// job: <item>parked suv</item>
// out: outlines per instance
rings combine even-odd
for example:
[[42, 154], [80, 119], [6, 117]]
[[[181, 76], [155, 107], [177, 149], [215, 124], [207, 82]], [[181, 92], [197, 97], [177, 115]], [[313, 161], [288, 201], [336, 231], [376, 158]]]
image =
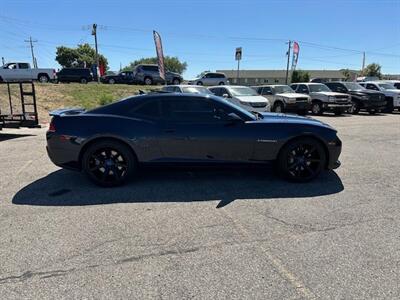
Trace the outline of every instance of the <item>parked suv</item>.
[[56, 73], [58, 83], [59, 82], [67, 82], [65, 83], [74, 82], [79, 82], [83, 84], [85, 84], [93, 80], [93, 75], [90, 69], [84, 68], [63, 68], [63, 69]]
[[[143, 64], [135, 66], [133, 71], [134, 77], [135, 82], [138, 83], [148, 85], [157, 84], [159, 83], [164, 84], [165, 82], [160, 76], [158, 65]], [[176, 85], [180, 84], [183, 80], [182, 76], [177, 73], [166, 71], [165, 75], [167, 84], [172, 84]]]
[[386, 108], [386, 104], [385, 95], [379, 92], [368, 90], [359, 84], [354, 82], [329, 82], [325, 84], [333, 91], [336, 92], [345, 93], [351, 96], [352, 106], [348, 110], [349, 113], [356, 114], [362, 109], [366, 110], [371, 113], [380, 111]]
[[253, 87], [259, 94], [268, 99], [271, 106], [271, 111], [278, 112], [294, 111], [300, 114], [306, 114], [311, 107], [311, 97], [307, 95], [300, 95], [296, 93], [292, 88], [287, 85], [268, 85], [264, 86], [257, 86]]
[[132, 71], [125, 71], [117, 74], [113, 74], [105, 75], [101, 77], [101, 82], [111, 84], [130, 84], [134, 83], [134, 76]]
[[391, 112], [396, 108], [400, 110], [400, 90], [396, 89], [392, 84], [385, 82], [378, 81], [376, 82], [361, 82], [360, 84], [364, 87], [369, 90], [374, 90], [383, 93], [387, 102], [384, 112]]
[[224, 73], [223, 73], [206, 72], [198, 78], [189, 81], [188, 84], [203, 85], [209, 86], [222, 85], [227, 85], [230, 83], [229, 82]]
[[332, 92], [325, 84], [319, 83], [297, 83], [291, 85], [292, 89], [296, 91], [296, 93], [306, 94], [310, 96], [312, 101], [311, 108], [311, 112], [315, 115], [321, 115], [325, 111], [334, 112], [336, 116], [341, 114], [348, 110], [352, 106], [350, 98], [351, 99], [349, 95], [342, 93]]
[[246, 86], [216, 86], [207, 88], [215, 95], [225, 98], [228, 101], [239, 106], [244, 109], [251, 112], [266, 112], [270, 111], [270, 105], [268, 99], [265, 98], [257, 94], [258, 93], [251, 88]]

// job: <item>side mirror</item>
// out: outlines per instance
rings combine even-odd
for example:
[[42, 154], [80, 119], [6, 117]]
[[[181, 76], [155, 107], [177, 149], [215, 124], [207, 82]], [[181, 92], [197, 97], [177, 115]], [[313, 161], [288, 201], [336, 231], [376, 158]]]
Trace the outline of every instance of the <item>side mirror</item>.
[[243, 122], [243, 119], [241, 117], [234, 113], [231, 113], [227, 115], [227, 121], [229, 121], [233, 123], [239, 123]]
[[229, 98], [229, 94], [225, 93], [221, 96], [224, 98]]

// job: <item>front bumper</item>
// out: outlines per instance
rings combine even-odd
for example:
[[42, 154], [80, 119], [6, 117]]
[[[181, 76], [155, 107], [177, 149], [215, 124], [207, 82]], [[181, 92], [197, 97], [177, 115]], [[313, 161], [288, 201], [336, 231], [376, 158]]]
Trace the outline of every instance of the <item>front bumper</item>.
[[307, 110], [307, 111], [311, 109], [311, 103], [307, 102], [297, 102], [295, 103], [287, 103], [285, 107], [286, 110], [295, 111], [303, 110]]
[[351, 103], [342, 104], [336, 103], [323, 103], [323, 107], [325, 110], [338, 111], [336, 110], [344, 111], [348, 110], [352, 105]]

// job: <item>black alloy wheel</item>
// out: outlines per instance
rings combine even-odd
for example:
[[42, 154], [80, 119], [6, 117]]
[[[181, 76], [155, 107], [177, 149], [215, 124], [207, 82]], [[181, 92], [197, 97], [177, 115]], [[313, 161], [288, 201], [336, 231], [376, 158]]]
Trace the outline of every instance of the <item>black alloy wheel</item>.
[[278, 171], [283, 177], [291, 181], [300, 182], [307, 182], [317, 177], [322, 170], [323, 170], [326, 163], [326, 155], [321, 143], [312, 138], [304, 138], [302, 139], [298, 139], [288, 143], [282, 150], [278, 158]]
[[84, 154], [83, 159], [83, 169], [86, 174], [92, 181], [101, 186], [108, 187], [118, 186], [124, 183], [128, 178], [132, 176], [136, 168], [136, 162], [134, 156], [128, 147], [120, 143], [112, 141], [104, 141], [90, 146]]
[[352, 106], [348, 109], [348, 113], [353, 114], [358, 114], [360, 110], [359, 104], [357, 102], [353, 101], [352, 102]]

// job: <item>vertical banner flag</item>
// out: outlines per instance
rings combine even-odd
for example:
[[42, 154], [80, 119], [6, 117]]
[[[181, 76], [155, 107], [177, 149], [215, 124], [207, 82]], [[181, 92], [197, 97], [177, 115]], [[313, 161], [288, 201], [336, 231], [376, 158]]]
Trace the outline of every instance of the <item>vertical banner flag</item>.
[[296, 70], [295, 69], [297, 65], [299, 53], [299, 44], [296, 42], [295, 41], [293, 45], [293, 49], [292, 66], [292, 70]]
[[160, 76], [164, 81], [165, 79], [165, 75], [164, 58], [161, 38], [158, 32], [154, 31], [153, 30], [154, 42], [155, 40], [156, 51], [158, 59], [158, 64]]

